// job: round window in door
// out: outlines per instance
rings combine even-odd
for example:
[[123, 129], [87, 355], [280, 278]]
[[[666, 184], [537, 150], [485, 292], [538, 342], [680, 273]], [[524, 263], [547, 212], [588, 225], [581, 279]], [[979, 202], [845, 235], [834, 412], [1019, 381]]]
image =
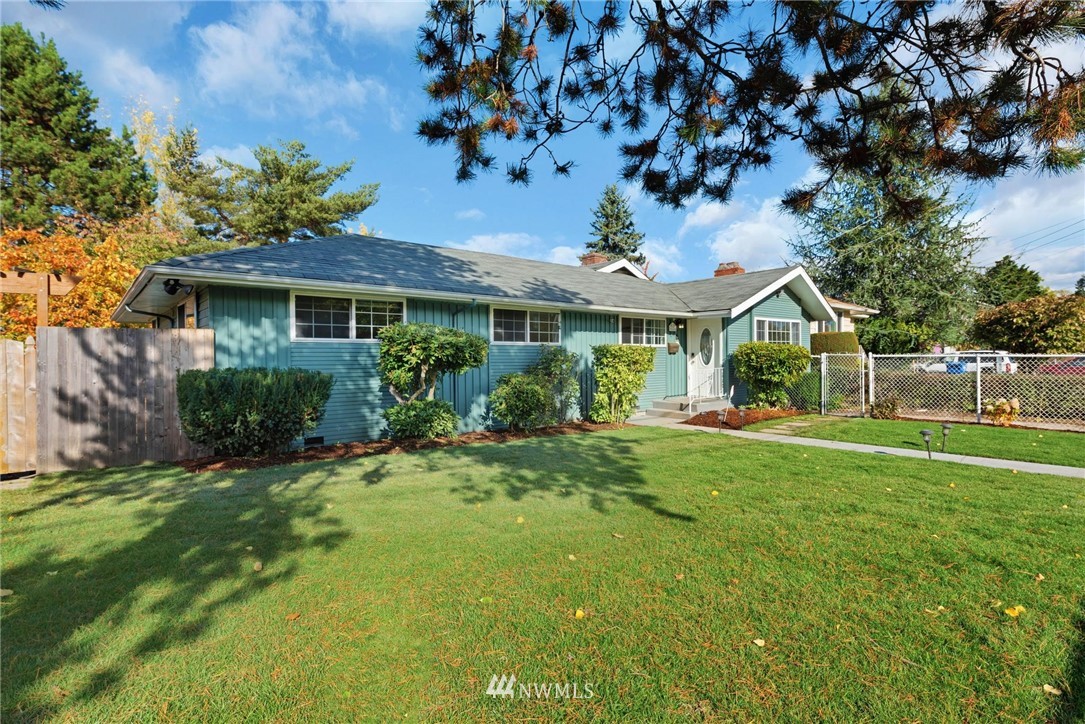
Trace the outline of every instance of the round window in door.
[[700, 337], [700, 355], [702, 363], [706, 366], [711, 365], [713, 357], [713, 336], [710, 330], [706, 328], [702, 330]]

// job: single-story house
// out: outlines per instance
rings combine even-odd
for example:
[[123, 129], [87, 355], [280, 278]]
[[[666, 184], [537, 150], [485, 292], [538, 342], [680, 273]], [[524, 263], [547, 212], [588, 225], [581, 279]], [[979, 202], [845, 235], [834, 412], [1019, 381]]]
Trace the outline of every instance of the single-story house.
[[746, 389], [735, 377], [730, 358], [739, 344], [752, 340], [808, 345], [812, 325], [834, 319], [834, 312], [800, 265], [746, 273], [736, 263], [722, 264], [710, 278], [677, 283], [656, 283], [629, 262], [605, 262], [588, 254], [580, 267], [358, 235], [346, 235], [176, 258], [144, 267], [112, 316], [118, 322], [214, 329], [216, 367], [301, 367], [331, 372], [336, 379], [324, 420], [313, 436], [328, 443], [373, 439], [385, 432], [381, 412], [394, 401], [379, 381], [377, 333], [385, 326], [402, 321], [420, 321], [460, 328], [490, 340], [490, 354], [485, 366], [444, 380], [439, 394], [453, 403], [467, 431], [492, 424], [487, 397], [501, 375], [522, 370], [536, 360], [543, 345], [560, 345], [580, 355], [581, 411], [589, 410], [594, 390], [591, 346], [606, 343], [645, 345], [656, 348], [656, 363], [640, 402], [641, 409], [673, 407], [694, 400], [714, 400], [717, 406], [743, 403]]

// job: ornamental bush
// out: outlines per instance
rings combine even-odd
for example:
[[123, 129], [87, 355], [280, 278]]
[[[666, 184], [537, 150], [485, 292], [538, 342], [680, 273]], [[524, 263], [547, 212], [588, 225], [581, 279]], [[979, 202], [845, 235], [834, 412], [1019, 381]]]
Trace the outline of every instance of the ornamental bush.
[[523, 430], [532, 430], [536, 428], [555, 424], [556, 420], [553, 416], [552, 396], [544, 378], [536, 374], [514, 373], [501, 376], [496, 387], [489, 397], [494, 415], [514, 429]]
[[416, 399], [386, 409], [383, 413], [393, 437], [399, 439], [416, 439], [427, 440], [439, 437], [454, 437], [460, 420], [450, 401], [435, 399]]
[[824, 332], [810, 334], [810, 353], [816, 356], [824, 353], [833, 354], [857, 354], [861, 351], [859, 341], [855, 332]]
[[748, 342], [738, 346], [733, 356], [734, 365], [738, 378], [750, 386], [750, 404], [780, 408], [789, 405], [787, 389], [797, 383], [808, 369], [810, 362], [810, 353], [806, 348], [797, 345], [762, 342]]
[[579, 405], [580, 387], [577, 377], [577, 369], [580, 356], [561, 347], [547, 346], [542, 349], [538, 361], [526, 371], [540, 378], [549, 395], [547, 419], [553, 420], [550, 424], [561, 423], [576, 419], [579, 415]]
[[1048, 294], [1019, 302], [1013, 302], [978, 312], [971, 335], [982, 345], [1009, 352], [1056, 354], [1085, 352], [1085, 297], [1074, 295], [1061, 295]]
[[617, 423], [620, 427], [635, 411], [639, 395], [645, 388], [648, 375], [654, 368], [656, 350], [651, 347], [612, 344], [593, 346], [594, 370], [598, 387], [590, 412], [590, 420], [600, 423]]
[[392, 324], [380, 331], [379, 369], [383, 385], [387, 384], [391, 393], [400, 404], [425, 396], [428, 400], [434, 398], [437, 385], [445, 374], [461, 374], [486, 363], [489, 345], [485, 338], [465, 331], [426, 323]]
[[178, 410], [183, 432], [194, 443], [211, 446], [217, 454], [236, 456], [270, 455], [282, 451], [294, 440], [315, 429], [322, 418], [334, 381], [331, 374], [303, 369], [225, 368], [208, 370], [187, 370], [177, 380]]

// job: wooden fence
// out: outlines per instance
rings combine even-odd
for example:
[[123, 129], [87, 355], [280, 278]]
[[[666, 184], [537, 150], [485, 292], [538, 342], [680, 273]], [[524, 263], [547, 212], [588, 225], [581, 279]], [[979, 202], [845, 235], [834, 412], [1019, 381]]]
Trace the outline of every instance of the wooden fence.
[[[176, 378], [179, 371], [211, 368], [214, 363], [214, 332], [210, 330], [180, 329], [77, 329], [38, 327], [37, 348], [36, 383], [28, 378], [24, 361], [24, 387], [32, 397], [36, 386], [36, 458], [34, 469], [39, 473], [183, 459], [208, 454], [206, 450], [190, 444], [181, 431], [177, 409]], [[24, 412], [24, 431], [17, 435], [10, 426], [5, 432], [5, 461], [16, 461], [35, 454], [24, 441], [30, 436], [32, 418]], [[15, 413], [4, 413], [8, 419], [19, 419], [17, 403], [5, 402]], [[14, 377], [8, 362], [6, 378]]]
[[30, 337], [25, 344], [12, 340], [0, 340], [0, 443], [0, 475], [31, 471], [37, 469], [37, 427], [36, 348], [34, 339]]

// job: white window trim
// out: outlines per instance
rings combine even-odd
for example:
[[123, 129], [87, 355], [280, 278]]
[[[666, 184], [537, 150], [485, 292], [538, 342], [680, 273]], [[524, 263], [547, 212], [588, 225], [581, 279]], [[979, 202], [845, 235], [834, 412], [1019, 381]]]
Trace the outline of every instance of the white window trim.
[[[322, 343], [379, 344], [379, 339], [356, 339], [356, 301], [375, 301], [400, 302], [403, 306], [403, 323], [408, 322], [408, 305], [405, 297], [395, 297], [384, 295], [354, 295], [332, 294], [322, 292], [296, 291], [291, 290], [289, 301], [289, 309], [290, 341], [301, 343]], [[349, 327], [351, 336], [347, 338], [313, 338], [296, 336], [296, 296], [306, 296], [322, 298], [350, 299], [350, 323]]]
[[[773, 318], [765, 317], [754, 317], [753, 337], [754, 341], [762, 341], [779, 344], [785, 344], [781, 342], [770, 342], [770, 340], [757, 340], [757, 323], [761, 321], [768, 322], [776, 322], [787, 323], [789, 326], [789, 337], [792, 324], [798, 324], [799, 332], [798, 340], [793, 340], [786, 343], [802, 346], [802, 328], [803, 320], [799, 319]], [[766, 335], [769, 333], [766, 325]]]
[[[562, 329], [563, 323], [561, 310], [552, 308], [534, 307], [518, 305], [508, 305], [504, 304], [496, 305], [490, 304], [489, 309], [489, 342], [493, 345], [528, 346], [561, 345], [563, 334]], [[554, 342], [508, 341], [496, 341], [494, 337], [494, 313], [496, 309], [531, 312], [538, 312], [558, 314], [558, 340]], [[530, 333], [530, 319], [528, 318], [527, 332]]]
[[[618, 332], [618, 336], [619, 344], [630, 346], [642, 346], [656, 348], [665, 348], [667, 344], [669, 332], [667, 328], [667, 318], [650, 315], [622, 315], [619, 317]], [[661, 320], [663, 323], [663, 342], [660, 344], [647, 344], [627, 343], [622, 340], [622, 332], [623, 324], [624, 319]]]

